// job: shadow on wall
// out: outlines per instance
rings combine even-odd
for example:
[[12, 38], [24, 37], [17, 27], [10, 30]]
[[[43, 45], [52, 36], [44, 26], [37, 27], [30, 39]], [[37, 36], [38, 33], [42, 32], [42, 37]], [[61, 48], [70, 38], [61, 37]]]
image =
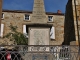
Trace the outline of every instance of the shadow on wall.
[[68, 2], [66, 6], [65, 18], [64, 27], [64, 40], [63, 45], [70, 45], [71, 40], [72, 41], [75, 41], [76, 40], [75, 37], [75, 31], [74, 24], [73, 11], [72, 4], [72, 0], [68, 0]]

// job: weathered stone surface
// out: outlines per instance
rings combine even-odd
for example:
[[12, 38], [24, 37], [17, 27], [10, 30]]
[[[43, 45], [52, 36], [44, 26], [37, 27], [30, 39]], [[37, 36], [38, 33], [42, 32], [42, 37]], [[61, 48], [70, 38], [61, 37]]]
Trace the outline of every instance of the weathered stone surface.
[[[44, 6], [42, 11], [44, 11], [43, 13], [40, 13], [46, 16], [46, 19], [43, 21], [39, 20], [40, 21], [36, 20], [33, 20], [32, 18], [32, 14], [36, 15], [35, 14], [35, 13], [33, 10], [34, 13], [24, 12], [17, 12], [7, 11], [3, 11], [4, 15], [4, 20], [3, 18], [1, 23], [5, 24], [4, 25], [4, 28], [3, 35], [5, 35], [11, 31], [9, 27], [11, 23], [13, 26], [17, 26], [18, 27], [17, 31], [20, 32], [24, 33], [23, 32], [23, 27], [24, 23], [26, 25], [36, 24], [34, 23], [38, 22], [37, 26], [39, 23], [40, 25], [45, 24], [42, 26], [47, 25], [49, 25], [50, 24], [55, 27], [55, 39], [53, 40], [49, 39], [49, 44], [52, 45], [61, 45], [64, 40], [63, 36], [64, 38], [64, 15], [56, 14], [58, 13], [54, 14], [48, 14], [50, 15], [46, 14], [45, 13], [45, 12]], [[30, 21], [25, 21], [24, 18], [25, 14], [29, 14], [30, 16]], [[49, 16], [53, 16], [53, 22], [50, 22], [46, 21], [49, 19], [47, 17]], [[44, 4], [41, 5], [42, 7], [43, 5]], [[43, 18], [41, 19], [43, 20]], [[39, 27], [40, 27], [40, 26], [39, 25]], [[50, 37], [50, 36], [49, 35], [49, 37]], [[3, 39], [3, 41], [4, 41], [4, 40]], [[55, 40], [55, 41], [54, 42], [54, 40]]]
[[[70, 46], [71, 52], [78, 52], [79, 52], [79, 47], [77, 45], [76, 41], [72, 41], [71, 43], [70, 41], [71, 48]], [[74, 53], [71, 53], [71, 57], [72, 55], [74, 58], [74, 60], [76, 60], [76, 59], [77, 56], [77, 59], [78, 60], [79, 60], [79, 56], [78, 58], [77, 55], [78, 57], [78, 53], [75, 53], [75, 56], [74, 55]]]
[[56, 60], [56, 58], [54, 54], [47, 53], [43, 54], [45, 53], [36, 53], [38, 54], [34, 53], [26, 53], [23, 57], [24, 60], [26, 60], [26, 58], [29, 60], [52, 60], [52, 59]]
[[46, 17], [45, 11], [44, 4], [43, 0], [34, 0], [34, 1], [33, 14], [32, 15], [31, 22], [34, 23], [47, 23], [48, 19], [48, 17]]
[[[23, 25], [26, 24], [34, 24], [32, 22], [28, 22], [24, 20], [24, 17], [25, 13], [17, 13], [7, 12], [7, 11], [2, 13], [4, 13], [4, 20], [3, 18], [2, 22], [4, 25], [4, 30], [3, 35], [5, 35], [11, 31], [9, 27], [10, 25], [11, 24], [18, 27], [17, 31], [22, 32], [23, 32]], [[52, 40], [54, 41], [48, 40], [52, 42], [50, 44], [52, 45], [57, 44], [55, 45], [60, 44], [65, 40], [64, 39], [63, 36], [64, 38], [64, 16], [58, 15], [50, 15], [53, 16], [53, 22], [49, 23], [51, 22], [45, 24], [53, 24], [53, 25], [55, 28], [55, 37], [56, 35], [55, 39], [56, 41], [57, 39], [56, 44], [54, 40]], [[19, 19], [15, 17], [17, 16], [20, 17]], [[48, 16], [47, 14], [46, 16]], [[6, 18], [7, 16], [7, 20]], [[53, 41], [54, 43], [52, 43]], [[29, 13], [28, 12], [28, 14], [29, 14]], [[30, 15], [31, 17], [31, 14]], [[14, 16], [14, 17], [13, 18], [13, 16]], [[57, 18], [57, 16], [58, 16], [58, 17]], [[37, 21], [36, 20], [36, 22], [37, 22]], [[58, 41], [58, 42], [57, 43], [57, 41]], [[16, 16], [15, 16], [15, 15], [16, 15]], [[60, 43], [60, 42], [61, 42], [61, 43]]]
[[49, 45], [49, 39], [50, 41], [49, 32], [50, 29], [48, 28], [38, 28], [34, 27], [36, 28], [29, 28], [29, 33], [30, 31], [29, 37], [30, 35], [29, 41], [29, 45]]
[[[79, 36], [78, 36], [78, 30], [80, 30], [80, 28], [78, 28], [80, 26], [80, 0], [72, 0], [73, 3], [72, 5], [73, 5], [73, 16], [74, 16], [75, 36], [76, 36], [76, 41], [78, 45]], [[74, 3], [74, 1], [77, 3]], [[77, 5], [75, 6], [75, 4]], [[78, 20], [78, 23], [77, 23]], [[77, 25], [78, 24], [78, 25]]]
[[71, 41], [75, 41], [76, 40], [75, 37], [75, 33], [74, 22], [73, 13], [72, 4], [72, 0], [68, 0], [68, 2], [66, 6], [65, 21], [64, 24], [64, 43], [63, 44], [69, 45]]

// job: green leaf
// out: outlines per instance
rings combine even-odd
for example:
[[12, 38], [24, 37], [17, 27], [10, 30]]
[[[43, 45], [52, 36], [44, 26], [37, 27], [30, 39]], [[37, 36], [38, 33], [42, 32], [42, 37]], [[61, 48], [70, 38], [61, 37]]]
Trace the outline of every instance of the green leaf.
[[12, 32], [11, 32], [4, 36], [4, 38], [7, 37], [5, 38], [10, 38], [10, 41], [15, 40], [15, 42], [19, 45], [27, 45], [28, 43], [28, 38], [25, 37], [24, 34], [17, 31], [15, 30], [19, 27], [11, 25], [9, 26]]

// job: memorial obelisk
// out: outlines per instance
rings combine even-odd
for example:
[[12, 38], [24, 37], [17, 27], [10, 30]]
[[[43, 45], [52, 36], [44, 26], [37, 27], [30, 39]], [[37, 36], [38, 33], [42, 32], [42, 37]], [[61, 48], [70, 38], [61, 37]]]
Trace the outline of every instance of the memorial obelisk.
[[44, 5], [44, 0], [34, 0], [33, 12], [32, 15], [31, 22], [34, 23], [47, 23], [48, 18], [46, 18], [45, 10]]
[[[49, 41], [50, 35], [49, 37], [50, 33], [49, 35], [50, 28], [48, 26], [47, 28], [48, 17], [46, 17], [44, 5], [44, 0], [34, 0], [34, 5], [33, 9], [32, 18], [30, 19], [32, 24], [33, 25], [35, 25], [33, 27], [29, 27], [29, 43], [27, 44], [32, 45], [49, 45]], [[46, 28], [45, 26], [46, 24]], [[36, 26], [37, 26], [37, 27], [36, 28]], [[42, 49], [42, 48], [41, 47], [41, 49]], [[48, 48], [47, 49], [48, 51]]]

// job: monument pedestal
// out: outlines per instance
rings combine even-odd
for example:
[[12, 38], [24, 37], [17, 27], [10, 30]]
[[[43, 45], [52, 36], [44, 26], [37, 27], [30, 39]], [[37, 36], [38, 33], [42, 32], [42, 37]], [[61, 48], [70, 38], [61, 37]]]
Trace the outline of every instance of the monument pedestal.
[[[47, 28], [42, 28], [34, 27], [36, 28], [30, 27], [29, 30], [29, 40], [28, 45], [49, 45], [50, 36], [48, 35], [50, 35], [49, 30], [51, 29]], [[39, 50], [39, 51], [43, 51], [44, 49], [44, 47], [40, 47]], [[33, 50], [36, 51], [37, 49], [37, 47], [34, 47]], [[49, 51], [49, 48], [46, 48], [46, 51]], [[28, 49], [31, 50], [31, 48]]]

